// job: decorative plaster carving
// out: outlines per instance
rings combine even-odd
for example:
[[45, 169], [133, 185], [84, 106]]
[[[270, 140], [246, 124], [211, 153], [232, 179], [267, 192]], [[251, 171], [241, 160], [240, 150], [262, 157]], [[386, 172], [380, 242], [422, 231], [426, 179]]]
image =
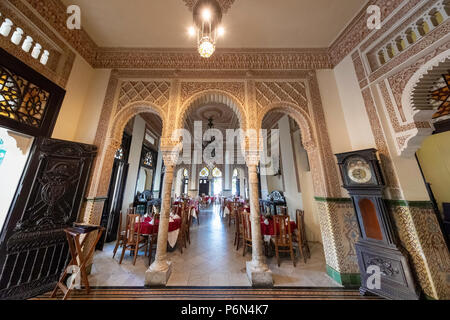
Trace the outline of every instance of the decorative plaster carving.
[[170, 82], [164, 81], [127, 81], [122, 83], [120, 91], [119, 96], [118, 104], [119, 110], [125, 106], [133, 102], [140, 101], [144, 101], [161, 106], [161, 107], [169, 102]]
[[66, 21], [67, 20], [66, 7], [60, 0], [22, 0], [28, 2], [45, 20], [48, 23], [56, 30], [58, 30], [59, 34], [84, 58], [93, 66], [98, 48], [97, 46], [87, 33], [83, 29], [79, 30], [71, 30], [67, 28]]
[[295, 70], [298, 69], [325, 69], [332, 68], [327, 51], [326, 49], [225, 49], [218, 49], [212, 57], [208, 59], [201, 58], [195, 49], [172, 49], [168, 48], [154, 49], [148, 48], [144, 49], [140, 48], [131, 49], [127, 48], [100, 48], [97, 53], [96, 60], [92, 65], [96, 68], [134, 68], [157, 69], [186, 69], [221, 70], [226, 69], [243, 70], [256, 69], [254, 70], [269, 69]]
[[365, 105], [375, 142], [377, 148], [380, 156], [380, 160], [382, 169], [383, 169], [385, 178], [393, 199], [400, 199], [401, 197], [398, 180], [390, 154], [378, 114], [375, 104], [373, 100], [371, 90], [370, 88], [367, 88], [362, 91], [362, 93]]
[[367, 26], [367, 22], [368, 16], [366, 12], [368, 5], [377, 5], [380, 7], [382, 15], [382, 22], [400, 5], [405, 1], [401, 0], [394, 0], [390, 1], [382, 0], [370, 0], [335, 41], [331, 44], [329, 51], [331, 62], [334, 66], [336, 65], [355, 49], [361, 42], [369, 36], [372, 31]]
[[306, 94], [306, 87], [303, 81], [256, 81], [256, 102], [259, 109], [262, 109], [264, 106], [279, 102], [291, 102], [303, 108], [308, 113], [308, 100]]

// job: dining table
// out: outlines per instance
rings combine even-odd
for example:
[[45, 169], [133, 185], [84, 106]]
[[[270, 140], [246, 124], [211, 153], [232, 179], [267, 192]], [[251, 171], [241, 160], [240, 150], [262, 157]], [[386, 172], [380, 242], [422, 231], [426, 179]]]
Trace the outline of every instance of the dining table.
[[[223, 216], [227, 216], [232, 211], [232, 207], [233, 201], [231, 200], [224, 200], [227, 201], [223, 212]], [[244, 205], [244, 209], [248, 212], [250, 212], [249, 206], [245, 206], [245, 200], [238, 200], [238, 202], [242, 205]]]
[[[195, 200], [190, 200], [188, 204], [190, 212], [193, 217], [198, 220], [199, 206], [199, 201]], [[184, 201], [176, 201], [172, 204], [175, 206], [180, 204]], [[178, 215], [182, 214], [180, 213], [182, 212], [177, 212]]]
[[[169, 218], [168, 241], [170, 247], [174, 248], [176, 244], [178, 237], [179, 232], [181, 228], [181, 217], [177, 215], [171, 215]], [[141, 235], [150, 235], [158, 233], [159, 223], [159, 219], [154, 219], [148, 216], [143, 218], [141, 222]], [[136, 229], [138, 227], [136, 224]]]
[[[276, 235], [275, 234], [275, 224], [273, 219], [272, 218], [261, 215], [261, 232], [264, 238], [265, 243], [266, 242], [270, 242], [271, 238]], [[295, 221], [290, 221], [290, 226], [291, 234], [292, 232], [293, 234], [297, 227], [297, 225]]]

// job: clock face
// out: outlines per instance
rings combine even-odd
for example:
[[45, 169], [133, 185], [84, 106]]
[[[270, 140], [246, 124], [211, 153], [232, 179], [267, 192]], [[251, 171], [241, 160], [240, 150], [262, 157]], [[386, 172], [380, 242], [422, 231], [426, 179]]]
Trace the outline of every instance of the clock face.
[[370, 168], [370, 166], [364, 159], [360, 158], [356, 158], [349, 160], [347, 163], [347, 174], [350, 179], [354, 182], [359, 184], [368, 183], [372, 178], [372, 172]]

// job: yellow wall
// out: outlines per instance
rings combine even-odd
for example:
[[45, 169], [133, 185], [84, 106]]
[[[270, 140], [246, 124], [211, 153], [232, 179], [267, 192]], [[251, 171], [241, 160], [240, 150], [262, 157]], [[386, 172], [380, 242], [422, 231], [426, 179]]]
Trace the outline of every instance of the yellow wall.
[[110, 74], [110, 70], [97, 70], [92, 68], [84, 59], [77, 55], [66, 87], [66, 94], [57, 119], [52, 138], [92, 144], [93, 143], [103, 103]]
[[[372, 133], [368, 116], [366, 111], [364, 102], [358, 82], [351, 56], [349, 55], [335, 67], [334, 72], [339, 94], [341, 104], [350, 141], [351, 142], [352, 150], [360, 150], [375, 147], [375, 141]], [[330, 136], [335, 135], [334, 131], [330, 131]], [[323, 88], [319, 89], [323, 92]]]
[[430, 184], [437, 202], [438, 202], [439, 208], [442, 212], [442, 202], [450, 202], [450, 132], [443, 133], [430, 136], [424, 141], [417, 153], [425, 178]]

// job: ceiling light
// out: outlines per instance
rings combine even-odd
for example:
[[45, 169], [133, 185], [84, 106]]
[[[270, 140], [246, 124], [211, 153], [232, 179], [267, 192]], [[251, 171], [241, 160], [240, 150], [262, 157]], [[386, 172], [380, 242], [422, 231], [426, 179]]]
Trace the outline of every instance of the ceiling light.
[[208, 8], [204, 8], [206, 9], [203, 9], [202, 13], [202, 17], [205, 22], [210, 21], [212, 14], [211, 15], [211, 10]]
[[209, 37], [203, 37], [199, 42], [198, 49], [200, 56], [204, 58], [208, 58], [212, 56], [212, 55], [215, 51], [215, 45]]
[[216, 47], [216, 42], [217, 38], [224, 35], [225, 31], [223, 27], [220, 27], [222, 16], [222, 10], [217, 0], [198, 0], [193, 9], [193, 16], [194, 26], [189, 28], [188, 32], [191, 37], [197, 35], [197, 45], [198, 51], [201, 57], [208, 58], [214, 54]]
[[190, 37], [191, 35], [191, 37], [196, 35], [196, 31], [195, 27], [192, 26], [188, 28], [188, 33]]

